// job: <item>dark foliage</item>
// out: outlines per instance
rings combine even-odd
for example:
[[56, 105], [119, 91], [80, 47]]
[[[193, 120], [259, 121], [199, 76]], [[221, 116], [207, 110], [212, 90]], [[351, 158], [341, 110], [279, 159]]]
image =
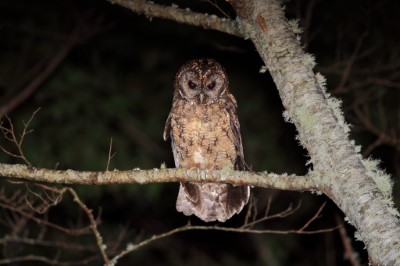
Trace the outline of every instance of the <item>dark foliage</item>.
[[[255, 170], [265, 170], [273, 172], [303, 174], [307, 172], [307, 153], [295, 140], [296, 132], [294, 126], [284, 122], [282, 116], [283, 108], [276, 89], [269, 75], [260, 74], [259, 70], [263, 64], [251, 43], [225, 34], [154, 18], [150, 20], [102, 0], [36, 0], [2, 0], [0, 4], [0, 104], [3, 108], [20, 95], [58, 53], [68, 45], [68, 53], [48, 78], [27, 97], [8, 113], [19, 129], [37, 108], [42, 107], [30, 126], [35, 130], [26, 138], [23, 149], [33, 166], [51, 168], [101, 171], [106, 169], [111, 137], [113, 156], [109, 169], [155, 168], [165, 161], [168, 167], [174, 167], [170, 145], [162, 140], [163, 127], [171, 105], [174, 75], [179, 66], [188, 59], [205, 56], [215, 58], [225, 66], [230, 78], [231, 90], [237, 99], [246, 162]], [[297, 0], [286, 2], [288, 17], [300, 19], [299, 25], [305, 29], [302, 35], [306, 51], [315, 55], [318, 64], [316, 70], [327, 76], [329, 91], [342, 99], [346, 119], [354, 125], [351, 136], [361, 145], [366, 156], [372, 155], [382, 160], [382, 166], [396, 178], [400, 172], [400, 41], [399, 4], [396, 0], [318, 1]], [[160, 241], [137, 251], [121, 260], [121, 265], [142, 264], [159, 265], [346, 265], [341, 239], [337, 232], [307, 236], [289, 235], [253, 235], [202, 231], [182, 233]], [[189, 220], [174, 210], [178, 184], [154, 184], [145, 186], [127, 185], [94, 187], [80, 186], [75, 188], [87, 205], [95, 210], [102, 209], [102, 222], [100, 229], [107, 241], [116, 238], [123, 225], [127, 227], [124, 243], [183, 225]], [[301, 208], [293, 217], [265, 223], [266, 228], [296, 229], [306, 221], [327, 198], [310, 194], [254, 189], [260, 209], [266, 206], [268, 196], [273, 196], [272, 212], [284, 210], [290, 203], [302, 202]], [[49, 211], [49, 220], [66, 225], [77, 223], [82, 215], [70, 199]], [[15, 256], [26, 251], [47, 255], [56, 253], [57, 248], [25, 247], [4, 245], [0, 257]], [[314, 225], [315, 229], [336, 225], [335, 215], [342, 215], [333, 203], [328, 203], [320, 219]], [[179, 1], [180, 6], [223, 16], [209, 1]], [[61, 259], [81, 259], [92, 253], [88, 251], [60, 251]], [[27, 223], [23, 231], [28, 235], [34, 235], [39, 229], [35, 223]], [[352, 242], [365, 264], [367, 260], [362, 243]], [[7, 195], [22, 187], [2, 182]], [[244, 213], [228, 222], [229, 226], [241, 225]], [[0, 154], [0, 162], [22, 163], [4, 154]], [[395, 182], [395, 203], [400, 204], [400, 186]], [[217, 1], [224, 11], [232, 16], [233, 12], [225, 2]], [[80, 244], [93, 243], [88, 235], [76, 239]], [[1, 235], [9, 234], [9, 228], [0, 226]], [[353, 237], [353, 229], [348, 226], [348, 235]], [[92, 265], [102, 264], [99, 257]], [[201, 223], [194, 218], [189, 218], [194, 223]], [[388, 138], [378, 141], [385, 133]], [[6, 145], [2, 138], [0, 144]]]

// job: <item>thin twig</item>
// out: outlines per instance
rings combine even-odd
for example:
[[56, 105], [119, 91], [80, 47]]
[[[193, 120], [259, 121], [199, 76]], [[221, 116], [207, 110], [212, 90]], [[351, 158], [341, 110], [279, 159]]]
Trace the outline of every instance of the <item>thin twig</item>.
[[187, 226], [180, 227], [158, 235], [154, 235], [151, 237], [137, 244], [129, 243], [124, 250], [111, 259], [109, 265], [115, 265], [119, 259], [131, 252], [134, 251], [155, 241], [162, 239], [180, 232], [195, 230], [212, 230], [228, 232], [242, 233], [265, 234], [308, 234], [317, 234], [321, 233], [330, 232], [336, 230], [338, 227], [324, 229], [312, 231], [307, 231], [299, 229], [297, 230], [259, 230], [251, 229], [235, 228], [231, 228], [216, 226], [201, 226], [185, 225]]
[[115, 152], [112, 154], [111, 155], [112, 149], [113, 140], [111, 137], [110, 142], [108, 156], [106, 171], [109, 171], [109, 167], [111, 159], [113, 158], [116, 153]]
[[203, 0], [206, 2], [210, 4], [214, 7], [226, 18], [230, 18], [230, 17], [227, 12], [226, 12], [219, 6], [215, 0]]
[[[365, 128], [366, 129], [373, 134], [377, 136], [377, 139], [372, 143], [363, 151], [363, 156], [367, 156], [377, 147], [384, 144], [388, 144], [394, 146], [396, 146], [400, 141], [400, 139], [396, 136], [397, 134], [393, 132], [389, 134], [385, 132], [381, 129], [374, 125], [367, 115], [362, 112], [358, 106], [354, 105], [353, 110], [356, 115], [358, 119]], [[380, 116], [383, 117], [385, 116]]]
[[33, 112], [31, 116], [28, 120], [27, 122], [23, 122], [24, 126], [23, 130], [19, 137], [18, 138], [17, 133], [11, 120], [7, 115], [6, 117], [9, 127], [9, 128], [5, 127], [1, 122], [0, 126], [0, 130], [2, 131], [4, 137], [9, 141], [16, 147], [18, 153], [14, 153], [6, 149], [2, 146], [0, 144], [0, 149], [5, 153], [10, 156], [16, 158], [21, 159], [29, 166], [31, 166], [31, 164], [26, 157], [24, 153], [22, 148], [25, 137], [33, 131], [29, 128], [30, 124], [37, 113], [39, 112], [40, 108], [38, 108]]
[[341, 238], [345, 253], [345, 258], [348, 259], [352, 266], [360, 266], [359, 258], [358, 258], [357, 254], [353, 249], [351, 243], [350, 237], [348, 235], [341, 217], [340, 217], [338, 213], [335, 213], [335, 219], [338, 226], [338, 230]]
[[310, 219], [298, 230], [302, 231], [309, 227], [310, 224], [317, 219], [321, 217], [319, 216], [326, 204], [326, 202], [324, 202], [320, 207], [318, 210], [311, 219]]
[[4, 105], [0, 109], [0, 118], [11, 111], [23, 102], [51, 76], [68, 54], [74, 43], [74, 39], [70, 38], [57, 52], [51, 59], [43, 70], [27, 85], [20, 92]]
[[[30, 188], [29, 184], [26, 185], [28, 193], [25, 194], [25, 201], [28, 206], [32, 209], [38, 213], [42, 214], [48, 211], [49, 208], [58, 205], [61, 201], [63, 197], [65, 190], [66, 189], [59, 189], [44, 185], [45, 184], [34, 183], [33, 185], [40, 188], [45, 197], [43, 197], [41, 193], [38, 193], [34, 191]], [[31, 195], [40, 200], [40, 204], [38, 207], [34, 207], [30, 200], [29, 201], [28, 196], [32, 196]]]
[[[21, 78], [21, 80], [16, 82], [9, 90], [18, 90], [20, 91], [0, 107], [0, 118], [9, 113], [33, 94], [36, 90], [42, 86], [45, 81], [49, 79], [54, 72], [58, 68], [68, 55], [72, 48], [88, 40], [97, 34], [111, 27], [113, 25], [103, 25], [101, 17], [94, 17], [89, 14], [80, 14], [77, 24], [72, 32], [66, 37], [63, 36], [63, 43], [57, 52], [50, 58], [41, 59], [36, 65]], [[24, 85], [26, 87], [19, 88]], [[27, 82], [31, 79], [31, 82]]]
[[79, 235], [86, 234], [90, 232], [88, 227], [76, 228], [67, 228], [59, 225], [37, 217], [20, 209], [15, 207], [8, 204], [3, 204], [5, 203], [0, 202], [0, 207], [7, 209], [13, 212], [13, 213], [17, 213], [29, 219], [34, 221], [39, 224], [42, 225], [42, 224], [50, 227], [65, 233], [73, 235]]
[[[283, 211], [272, 215], [268, 215], [268, 214], [258, 219], [253, 220], [253, 221], [246, 224], [246, 223], [242, 226], [241, 227], [241, 228], [246, 229], [253, 228], [254, 226], [255, 225], [268, 220], [279, 218], [284, 218], [289, 216], [296, 212], [298, 210], [299, 210], [301, 204], [299, 203], [294, 209], [291, 204], [290, 204], [288, 208]], [[267, 208], [269, 208], [268, 205]]]
[[247, 224], [249, 222], [250, 218], [256, 216], [253, 213], [253, 209], [257, 208], [256, 207], [256, 198], [252, 195], [249, 200], [248, 207], [247, 205], [247, 210], [244, 222], [244, 224]]
[[98, 222], [96, 220], [93, 215], [93, 211], [86, 206], [80, 199], [77, 193], [72, 188], [68, 188], [68, 190], [73, 197], [74, 200], [86, 214], [89, 219], [90, 223], [90, 227], [96, 239], [96, 242], [101, 254], [105, 264], [106, 266], [109, 262], [109, 258], [106, 252], [106, 248], [107, 248], [103, 241], [103, 239], [97, 227]]
[[8, 265], [12, 263], [23, 262], [41, 262], [49, 265], [64, 266], [83, 265], [87, 265], [95, 260], [99, 259], [98, 258], [97, 256], [93, 256], [82, 260], [71, 262], [61, 262], [56, 259], [51, 259], [43, 256], [31, 255], [27, 255], [25, 256], [14, 257], [10, 258], [0, 259], [0, 265]]
[[348, 60], [345, 68], [343, 71], [342, 77], [340, 82], [338, 86], [334, 89], [332, 93], [335, 94], [346, 92], [345, 84], [346, 84], [349, 78], [354, 64], [357, 59], [364, 40], [367, 34], [365, 33], [359, 37], [357, 41], [356, 46], [352, 54]]
[[10, 235], [7, 235], [0, 239], [0, 244], [4, 245], [8, 243], [19, 243], [28, 245], [37, 246], [50, 247], [60, 249], [74, 250], [81, 251], [94, 251], [98, 248], [96, 246], [92, 246], [87, 244], [81, 244], [74, 242], [66, 242], [65, 240], [61, 241], [51, 241], [31, 238], [25, 237], [14, 236]]

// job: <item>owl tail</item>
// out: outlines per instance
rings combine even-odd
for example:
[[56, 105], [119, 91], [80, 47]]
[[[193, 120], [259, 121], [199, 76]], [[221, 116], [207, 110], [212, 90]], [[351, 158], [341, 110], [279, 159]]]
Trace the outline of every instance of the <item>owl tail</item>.
[[250, 193], [250, 190], [248, 186], [234, 186], [230, 184], [223, 184], [207, 183], [203, 184], [191, 183], [181, 183], [177, 200], [176, 207], [178, 211], [183, 213], [188, 216], [193, 214], [205, 222], [216, 221], [224, 222], [230, 218], [236, 213], [237, 215], [242, 210], [244, 206], [248, 201]]

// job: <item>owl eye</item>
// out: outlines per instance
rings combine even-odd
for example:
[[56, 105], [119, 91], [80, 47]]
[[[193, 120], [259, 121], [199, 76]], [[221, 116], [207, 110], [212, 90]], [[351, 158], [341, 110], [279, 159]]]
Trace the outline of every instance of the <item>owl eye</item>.
[[194, 81], [189, 80], [188, 83], [189, 88], [191, 89], [195, 89], [197, 87], [196, 83], [192, 82]]
[[216, 84], [216, 83], [217, 82], [213, 81], [207, 85], [207, 88], [210, 90], [214, 89]]

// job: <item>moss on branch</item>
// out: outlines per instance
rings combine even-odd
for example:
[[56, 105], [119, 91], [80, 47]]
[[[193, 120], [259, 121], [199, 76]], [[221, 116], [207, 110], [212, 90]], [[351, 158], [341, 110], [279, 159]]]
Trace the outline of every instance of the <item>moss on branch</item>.
[[137, 169], [126, 171], [109, 171], [97, 172], [66, 170], [57, 170], [38, 168], [17, 164], [0, 164], [0, 175], [5, 178], [9, 178], [34, 182], [39, 182], [69, 184], [106, 185], [107, 184], [142, 184], [166, 182], [203, 182], [230, 183], [236, 185], [248, 185], [258, 187], [272, 188], [285, 190], [304, 191], [313, 191], [318, 189], [313, 180], [306, 176], [281, 175], [263, 172], [258, 173], [241, 171], [227, 170], [225, 169], [221, 170], [205, 171], [194, 169], [189, 170], [181, 168], [166, 168], [146, 170], [141, 170]]

